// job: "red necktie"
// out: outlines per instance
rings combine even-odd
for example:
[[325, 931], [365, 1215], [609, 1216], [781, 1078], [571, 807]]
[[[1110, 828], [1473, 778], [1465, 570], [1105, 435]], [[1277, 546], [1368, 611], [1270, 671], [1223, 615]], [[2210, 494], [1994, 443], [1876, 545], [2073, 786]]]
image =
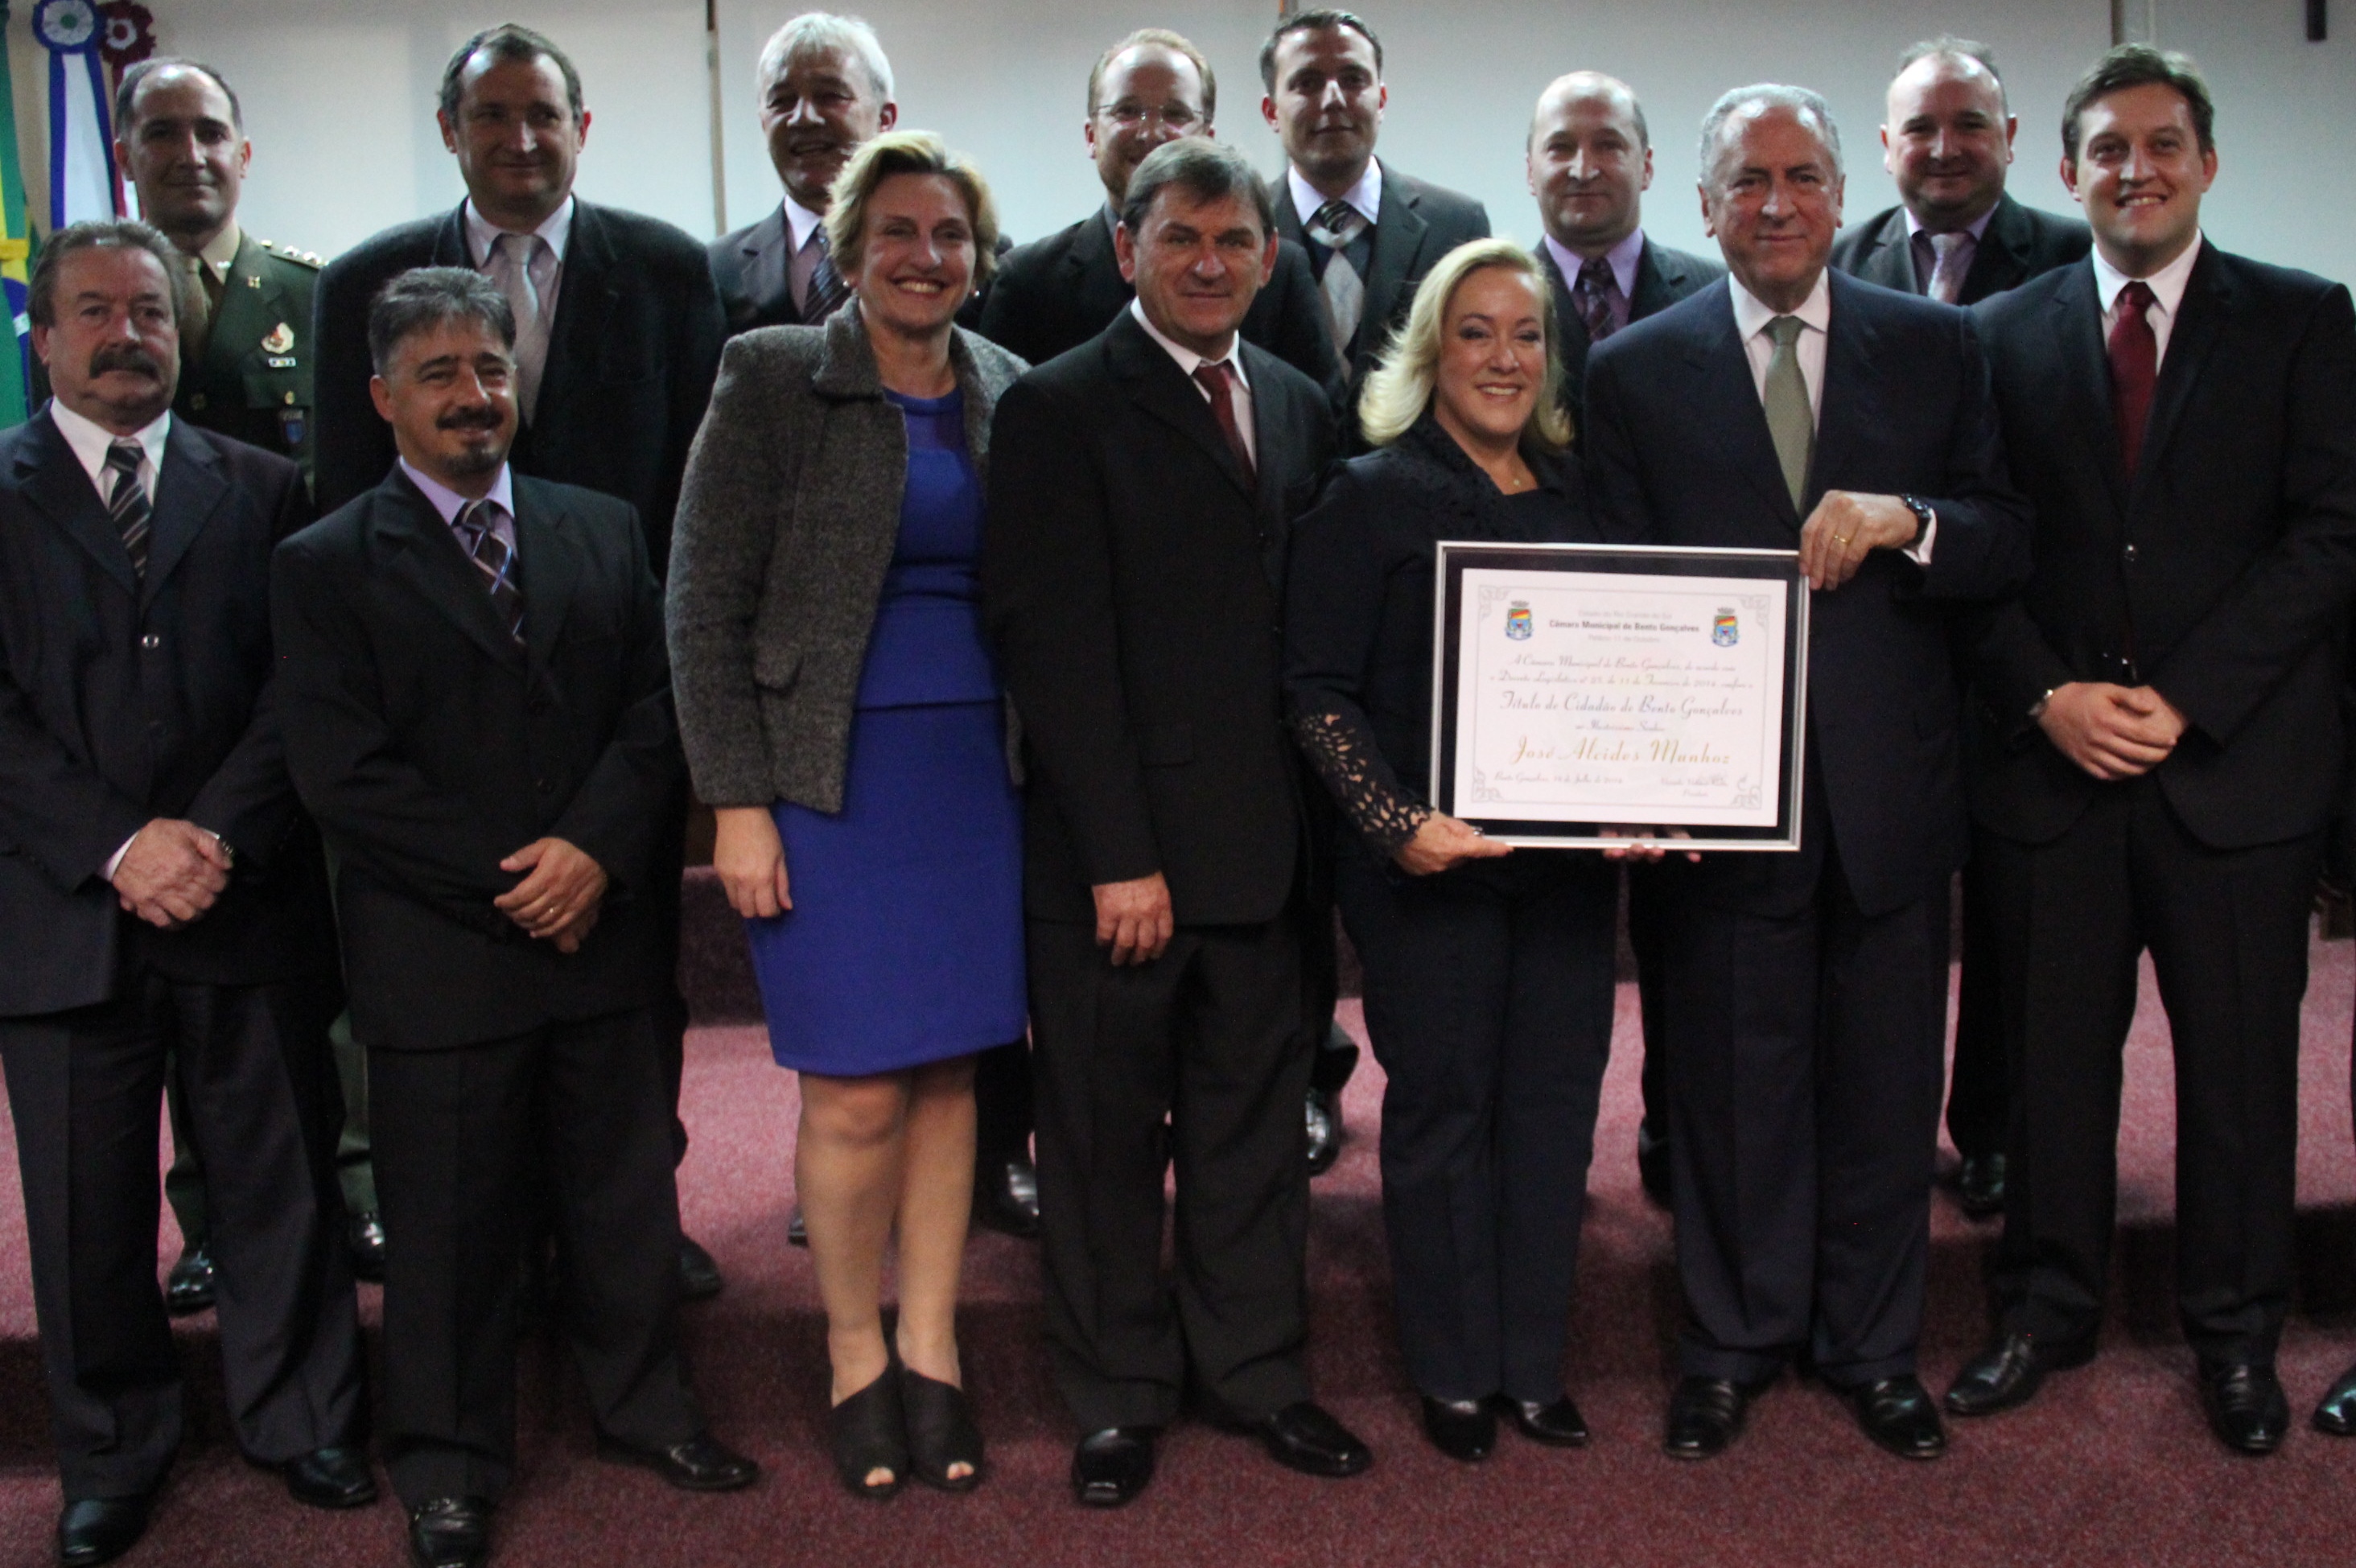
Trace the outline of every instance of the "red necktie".
[[2118, 294], [2115, 320], [2108, 338], [2114, 411], [2125, 474], [2131, 480], [2136, 472], [2156, 384], [2158, 352], [2156, 337], [2146, 314], [2156, 302], [2152, 290], [2142, 281], [2131, 281]]
[[1210, 407], [1218, 426], [1248, 484], [1257, 488], [1256, 466], [1237, 420], [1231, 390], [1235, 371], [1225, 360], [1215, 363], [1202, 363], [1193, 375], [1209, 395]]

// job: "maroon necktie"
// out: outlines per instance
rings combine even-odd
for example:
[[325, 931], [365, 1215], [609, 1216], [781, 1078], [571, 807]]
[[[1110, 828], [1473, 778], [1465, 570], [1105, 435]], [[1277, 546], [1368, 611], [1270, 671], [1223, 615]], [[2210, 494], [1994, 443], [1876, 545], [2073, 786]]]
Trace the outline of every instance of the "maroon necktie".
[[1211, 410], [1224, 437], [1249, 485], [1257, 487], [1256, 467], [1237, 421], [1232, 391], [1235, 372], [1230, 365], [1224, 361], [1199, 364], [1193, 375], [1208, 394]]
[[2136, 472], [2156, 384], [2158, 354], [2156, 337], [2146, 314], [2157, 300], [2146, 283], [2133, 280], [2118, 294], [2115, 320], [2108, 338], [2114, 411], [2125, 474], [2131, 481]]

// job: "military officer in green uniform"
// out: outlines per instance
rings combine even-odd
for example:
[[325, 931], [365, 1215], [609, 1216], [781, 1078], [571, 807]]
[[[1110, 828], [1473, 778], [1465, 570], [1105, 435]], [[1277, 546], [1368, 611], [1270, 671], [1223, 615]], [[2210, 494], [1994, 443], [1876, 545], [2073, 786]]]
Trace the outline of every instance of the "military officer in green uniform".
[[[286, 455], [312, 475], [312, 299], [321, 257], [243, 232], [235, 212], [251, 154], [236, 94], [216, 70], [190, 60], [158, 58], [136, 63], [123, 74], [115, 98], [116, 160], [137, 191], [141, 215], [168, 237], [188, 270], [181, 333], [181, 373], [172, 412], [198, 426]], [[346, 1100], [346, 1126], [338, 1158], [357, 1272], [364, 1278], [381, 1278], [383, 1242], [369, 1158], [364, 1055], [349, 1038], [348, 1019], [337, 1019], [333, 1041]], [[166, 1285], [166, 1304], [177, 1314], [210, 1307], [215, 1283], [208, 1247], [202, 1172], [187, 1136], [176, 1080], [167, 1080], [177, 1156], [165, 1184], [187, 1245]]]

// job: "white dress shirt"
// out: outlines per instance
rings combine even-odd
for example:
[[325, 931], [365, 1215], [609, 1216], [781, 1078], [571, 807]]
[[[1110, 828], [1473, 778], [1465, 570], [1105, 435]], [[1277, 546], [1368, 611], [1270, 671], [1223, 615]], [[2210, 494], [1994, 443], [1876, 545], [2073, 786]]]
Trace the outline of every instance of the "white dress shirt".
[[[111, 499], [106, 466], [109, 451], [118, 435], [53, 399], [48, 406], [55, 424], [93, 484], [102, 507]], [[155, 495], [161, 464], [165, 456], [172, 416], [168, 411], [130, 437], [139, 442], [145, 453], [140, 477], [151, 507]]]
[[[1822, 394], [1826, 370], [1831, 308], [1828, 273], [1820, 273], [1813, 291], [1794, 314], [1804, 324], [1794, 347], [1809, 399], [1812, 419], [1820, 428]], [[1736, 325], [1762, 406], [1775, 346], [1766, 328], [1780, 314], [1754, 297], [1740, 281], [1730, 276], [1729, 283]], [[1923, 568], [1929, 567], [1938, 521], [1934, 511], [1912, 545], [1901, 551]]]
[[[1370, 157], [1365, 175], [1340, 198], [1358, 212], [1371, 228], [1378, 222], [1381, 201], [1382, 176], [1378, 161]], [[1305, 231], [1328, 198], [1310, 184], [1296, 167], [1288, 163], [1288, 187], [1298, 219]]]
[[813, 240], [824, 224], [822, 216], [807, 208], [787, 193], [781, 201], [789, 241], [787, 276], [790, 296], [798, 313], [806, 310], [809, 288], [821, 250]]
[[[2145, 313], [2156, 341], [2155, 372], [2163, 364], [2189, 279], [2204, 240], [2198, 229], [2191, 242], [2177, 259], [2143, 281], [2154, 294], [2155, 304]], [[2117, 319], [2120, 293], [2133, 279], [2108, 263], [2098, 246], [2090, 253], [2102, 310], [2101, 327], [2105, 345]]]
[[1132, 300], [1130, 311], [1148, 335], [1170, 355], [1207, 405], [1211, 400], [1211, 392], [1194, 379], [1196, 368], [1206, 363], [1226, 363], [1234, 374], [1230, 393], [1235, 416], [1247, 451], [1256, 467], [1258, 460], [1253, 399], [1238, 347], [1239, 336], [1231, 337], [1229, 349], [1221, 359], [1208, 359], [1162, 334], [1149, 319], [1140, 301]]

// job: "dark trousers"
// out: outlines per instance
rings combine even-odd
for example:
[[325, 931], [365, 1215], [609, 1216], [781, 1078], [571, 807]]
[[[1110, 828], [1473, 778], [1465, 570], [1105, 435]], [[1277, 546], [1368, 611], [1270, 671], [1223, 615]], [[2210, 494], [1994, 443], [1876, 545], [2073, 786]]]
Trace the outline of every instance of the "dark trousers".
[[1667, 1076], [1668, 1045], [1665, 1019], [1666, 970], [1665, 952], [1671, 912], [1671, 890], [1658, 868], [1633, 865], [1627, 869], [1627, 929], [1636, 970], [1643, 1059], [1640, 1079], [1643, 1120], [1640, 1125], [1640, 1148], [1645, 1150], [1666, 1137], [1669, 1118]]
[[986, 1175], [1006, 1163], [1030, 1159], [1034, 1117], [1031, 1043], [1024, 1038], [985, 1050], [976, 1056], [975, 1092], [977, 1119], [976, 1162], [978, 1174]]
[[[1866, 915], [1852, 898], [1824, 817], [1812, 811], [1805, 831], [1815, 848], [1766, 865], [1692, 867], [1668, 944], [1667, 1025], [1671, 1042], [1672, 1162], [1677, 1258], [1690, 1317], [1679, 1351], [1684, 1372], [1753, 1382], [1770, 1376], [1803, 1346], [1826, 1379], [1843, 1388], [1914, 1371], [1928, 1257], [1928, 1209], [1943, 1085], [1948, 906], [1944, 891], [1886, 912]], [[1764, 897], [1722, 898], [1730, 876]]]
[[1338, 869], [1338, 892], [1344, 923], [1364, 963], [1367, 1034], [1388, 1078], [1382, 1110], [1381, 1163], [1384, 1203], [1401, 1339], [1410, 1381], [1433, 1399], [1553, 1401], [1563, 1392], [1563, 1362], [1595, 1121], [1612, 1025], [1617, 871], [1592, 856], [1526, 849], [1501, 862], [1475, 862], [1436, 877], [1412, 878], [1349, 855]]
[[660, 1037], [650, 1008], [549, 1026], [522, 1036], [441, 1051], [370, 1051], [379, 1182], [388, 1235], [382, 1450], [395, 1488], [409, 1507], [439, 1496], [500, 1497], [513, 1468], [519, 1258], [538, 1177], [557, 1239], [564, 1327], [601, 1431], [637, 1447], [668, 1447], [703, 1429], [676, 1335], [678, 1214]]
[[2308, 919], [2321, 858], [2321, 835], [2252, 848], [2216, 851], [2196, 841], [2175, 818], [2155, 780], [2104, 785], [2079, 821], [2053, 842], [2029, 847], [1983, 831], [1978, 844], [1997, 908], [1997, 954], [2013, 1090], [2006, 1214], [1997, 1279], [2007, 1323], [2054, 1342], [2089, 1342], [2100, 1323], [2115, 1219], [2123, 1046], [2136, 1000], [2139, 954], [2149, 951], [2172, 1035], [2178, 1125], [2176, 1176], [2179, 1307], [2187, 1339], [2203, 1358], [2271, 1363], [2292, 1288], [2299, 1012], [2307, 978]]
[[[1309, 1071], [1298, 926], [1289, 914], [1264, 925], [1180, 928], [1160, 960], [1116, 968], [1087, 924], [1033, 920], [1027, 936], [1040, 1115], [1037, 1142], [1049, 1345], [1058, 1387], [1083, 1428], [1164, 1424], [1175, 1419], [1190, 1379], [1229, 1415], [1256, 1419], [1309, 1396], [1303, 1362], [1307, 1186], [1301, 1109]], [[1175, 1168], [1174, 1285], [1162, 1271], [1165, 1155]]]
[[230, 1416], [241, 1448], [252, 1459], [278, 1464], [320, 1447], [359, 1440], [365, 1403], [355, 1304], [335, 1173], [336, 1092], [331, 1065], [317, 1045], [337, 1003], [331, 980], [236, 987], [176, 983], [144, 969], [124, 979], [112, 1002], [45, 1017], [0, 1020], [0, 1038], [25, 1195], [36, 1307], [65, 1498], [71, 1499], [146, 1493], [163, 1479], [183, 1431], [182, 1382], [155, 1273], [159, 1197], [155, 1155], [167, 1061], [185, 1091], [191, 1137], [206, 1163], [219, 1286], [218, 1318]]
[[1976, 857], [1961, 872], [1962, 942], [1957, 1015], [1945, 1118], [1949, 1136], [1960, 1155], [1972, 1158], [2003, 1152], [2009, 1116], [2005, 1046], [1996, 953], [2000, 940], [1987, 870]]
[[[330, 1052], [339, 1091], [341, 1115], [335, 1163], [347, 1214], [372, 1213], [377, 1210], [368, 1116], [366, 1052], [351, 1037], [348, 1011], [337, 1017], [320, 1042], [320, 1049]], [[209, 1233], [205, 1176], [185, 1098], [177, 1074], [166, 1074], [166, 1102], [173, 1139], [174, 1158], [165, 1176], [164, 1188], [186, 1247], [207, 1246]]]

